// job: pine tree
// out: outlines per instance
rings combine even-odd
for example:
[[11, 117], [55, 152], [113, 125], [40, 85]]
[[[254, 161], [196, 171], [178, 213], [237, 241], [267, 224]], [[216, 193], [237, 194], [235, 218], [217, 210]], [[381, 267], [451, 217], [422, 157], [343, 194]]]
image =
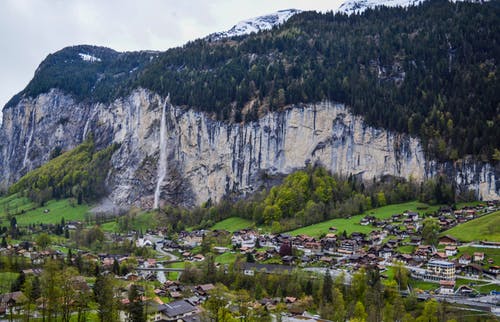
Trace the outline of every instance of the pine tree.
[[145, 321], [144, 316], [144, 307], [137, 285], [133, 284], [132, 284], [129, 291], [128, 296], [129, 303], [128, 306], [129, 319], [133, 322], [141, 322]]
[[323, 302], [324, 303], [328, 305], [332, 302], [333, 298], [332, 288], [333, 286], [333, 281], [330, 274], [329, 269], [326, 269], [326, 271], [323, 282], [321, 293], [321, 298]]

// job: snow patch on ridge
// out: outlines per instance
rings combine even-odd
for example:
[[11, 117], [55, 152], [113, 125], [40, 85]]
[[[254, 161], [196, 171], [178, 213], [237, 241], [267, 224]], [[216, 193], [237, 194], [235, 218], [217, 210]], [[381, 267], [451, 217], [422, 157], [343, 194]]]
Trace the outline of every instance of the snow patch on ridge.
[[223, 38], [227, 38], [231, 37], [244, 35], [265, 30], [271, 29], [275, 26], [282, 24], [288, 20], [292, 16], [303, 11], [295, 9], [287, 9], [283, 10], [280, 10], [274, 13], [245, 20], [241, 21], [227, 31], [214, 33], [206, 37], [212, 40], [218, 40]]
[[80, 58], [85, 61], [90, 62], [101, 62], [101, 59], [97, 57], [87, 54], [83, 53], [79, 53]]

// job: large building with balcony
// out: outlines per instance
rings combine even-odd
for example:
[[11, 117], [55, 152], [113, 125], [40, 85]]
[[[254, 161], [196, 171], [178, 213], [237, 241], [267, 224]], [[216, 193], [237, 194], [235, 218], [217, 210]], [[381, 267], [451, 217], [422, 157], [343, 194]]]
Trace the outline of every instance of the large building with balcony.
[[443, 281], [455, 281], [455, 265], [454, 263], [442, 260], [430, 260], [427, 264], [427, 269], [413, 269], [411, 275], [415, 278], [422, 279], [428, 281], [434, 281], [438, 282]]

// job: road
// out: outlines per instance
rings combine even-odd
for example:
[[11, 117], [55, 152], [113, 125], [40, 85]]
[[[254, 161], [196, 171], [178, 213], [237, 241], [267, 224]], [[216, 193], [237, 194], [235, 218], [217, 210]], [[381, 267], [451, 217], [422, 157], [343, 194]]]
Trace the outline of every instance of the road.
[[418, 298], [422, 300], [426, 300], [432, 298], [436, 299], [438, 301], [445, 301], [449, 303], [452, 303], [464, 305], [471, 306], [479, 310], [493, 313], [497, 316], [500, 316], [500, 312], [496, 310], [499, 308], [498, 304], [500, 301], [500, 297], [485, 296], [483, 297], [472, 298], [453, 296], [447, 296], [433, 295], [424, 293], [422, 294], [418, 294]]

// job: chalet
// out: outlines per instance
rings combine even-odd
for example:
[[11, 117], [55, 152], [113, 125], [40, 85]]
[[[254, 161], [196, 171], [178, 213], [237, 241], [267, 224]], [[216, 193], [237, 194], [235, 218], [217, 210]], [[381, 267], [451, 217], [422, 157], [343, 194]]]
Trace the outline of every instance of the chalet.
[[476, 214], [476, 210], [474, 209], [467, 209], [466, 212], [465, 217], [470, 220], [475, 218]]
[[231, 242], [233, 246], [235, 246], [239, 245], [239, 247], [247, 247], [251, 248], [255, 247], [256, 242], [257, 238], [253, 232], [248, 232], [250, 233], [244, 233], [236, 234], [231, 237]]
[[385, 259], [386, 260], [390, 259], [393, 255], [393, 249], [387, 246], [385, 246], [381, 248], [378, 253], [378, 256]]
[[205, 257], [201, 254], [196, 254], [198, 255], [194, 255], [193, 258], [194, 261], [201, 261], [205, 260]]
[[281, 259], [283, 263], [283, 264], [288, 265], [292, 265], [294, 261], [295, 257], [290, 255], [285, 255], [287, 256], [283, 256]]
[[185, 236], [181, 241], [184, 246], [186, 247], [193, 248], [198, 246], [202, 244], [203, 238], [204, 235], [198, 232], [194, 232], [190, 234]]
[[402, 215], [400, 214], [393, 214], [391, 217], [392, 222], [397, 222], [401, 221], [402, 217]]
[[365, 223], [366, 221], [366, 225], [374, 223], [377, 219], [375, 216], [373, 216], [367, 215], [369, 216], [365, 216], [361, 221], [362, 226], [364, 221]]
[[180, 247], [178, 243], [174, 241], [170, 240], [164, 240], [163, 242], [163, 246], [162, 248], [168, 251], [172, 251], [176, 249], [179, 249]]
[[439, 245], [447, 245], [454, 246], [458, 245], [458, 240], [452, 236], [448, 235], [444, 235], [446, 236], [443, 236], [438, 239], [439, 243]]
[[419, 236], [412, 236], [410, 239], [409, 245], [414, 246], [419, 246], [421, 242], [422, 238]]
[[19, 291], [15, 292], [2, 294], [0, 296], [0, 315], [8, 313], [11, 307], [14, 310], [12, 311], [17, 313], [15, 314], [19, 314], [19, 306], [25, 302], [26, 301], [26, 297], [25, 296], [21, 291]]
[[416, 250], [415, 251], [415, 256], [422, 258], [426, 258], [432, 254], [432, 247], [429, 245], [418, 245]]
[[196, 293], [197, 293], [201, 296], [207, 296], [209, 292], [215, 288], [215, 286], [214, 285], [210, 283], [211, 284], [204, 284], [196, 286], [195, 289]]
[[412, 221], [415, 222], [419, 220], [419, 214], [416, 212], [404, 212], [406, 213], [402, 214]]
[[432, 258], [439, 260], [446, 260], [448, 256], [447, 255], [445, 252], [435, 252], [432, 256]]
[[153, 291], [156, 296], [167, 296], [167, 294], [166, 290], [162, 289], [154, 289], [154, 291]]
[[305, 249], [311, 251], [309, 252], [315, 253], [320, 252], [322, 249], [322, 244], [319, 242], [306, 242], [304, 245], [304, 247]]
[[357, 241], [348, 239], [347, 240], [343, 240], [340, 245], [338, 251], [340, 253], [350, 254], [354, 254], [360, 247], [360, 246]]
[[139, 279], [139, 275], [135, 273], [127, 273], [129, 274], [125, 275], [125, 279], [129, 281], [138, 281]]
[[473, 261], [476, 262], [480, 262], [484, 261], [484, 253], [482, 252], [475, 252], [473, 256]]
[[154, 317], [153, 321], [182, 321], [186, 318], [195, 314], [198, 313], [197, 307], [193, 305], [189, 302], [185, 300], [180, 300], [172, 302], [165, 304], [163, 304], [158, 307], [158, 312]]
[[398, 247], [399, 243], [400, 242], [396, 239], [392, 239], [387, 241], [387, 245], [392, 248]]
[[445, 252], [447, 257], [455, 256], [457, 253], [457, 247], [455, 246], [446, 246], [445, 248]]
[[396, 257], [398, 261], [400, 261], [406, 264], [410, 264], [413, 258], [413, 256], [409, 254], [398, 254]]
[[313, 260], [310, 256], [304, 255], [300, 258], [301, 263], [306, 264], [311, 263]]
[[442, 280], [441, 279], [440, 284], [439, 294], [444, 295], [451, 295], [454, 293], [455, 281], [453, 280]]
[[333, 259], [332, 257], [328, 256], [323, 256], [321, 257], [320, 257], [319, 261], [329, 264], [332, 264], [334, 260]]
[[320, 241], [322, 248], [325, 252], [329, 252], [330, 253], [334, 252], [337, 247], [337, 236], [334, 234], [330, 233], [320, 240]]
[[459, 260], [459, 264], [466, 265], [470, 264], [471, 262], [471, 256], [469, 254], [465, 253], [461, 256], [460, 256]]
[[474, 277], [478, 277], [482, 275], [483, 271], [483, 270], [480, 265], [474, 264], [467, 264], [469, 265], [465, 265], [462, 270], [466, 275]]

